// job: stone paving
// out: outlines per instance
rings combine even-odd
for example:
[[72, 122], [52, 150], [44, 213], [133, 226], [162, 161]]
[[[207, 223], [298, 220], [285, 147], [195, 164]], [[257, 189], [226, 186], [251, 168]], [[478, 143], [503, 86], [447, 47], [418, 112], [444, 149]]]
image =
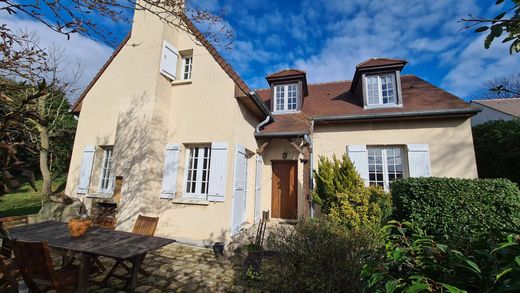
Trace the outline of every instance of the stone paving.
[[[148, 254], [142, 266], [151, 276], [140, 275], [138, 281], [136, 292], [148, 292], [152, 293], [165, 292], [261, 292], [250, 287], [247, 280], [242, 277], [242, 256], [226, 254], [218, 257], [214, 256], [213, 250], [177, 244], [172, 244], [155, 252]], [[108, 284], [101, 286], [99, 282], [103, 279], [106, 273], [112, 266], [114, 261], [108, 258], [100, 258], [107, 268], [105, 272], [92, 274], [88, 292], [124, 292], [124, 282], [116, 278], [109, 279]], [[121, 268], [116, 272], [122, 273], [126, 272]]]

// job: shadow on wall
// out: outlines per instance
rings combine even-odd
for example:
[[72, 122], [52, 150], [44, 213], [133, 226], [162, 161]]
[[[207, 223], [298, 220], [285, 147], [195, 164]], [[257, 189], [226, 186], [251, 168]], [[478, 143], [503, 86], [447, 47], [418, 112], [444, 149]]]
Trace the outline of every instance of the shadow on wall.
[[[155, 98], [144, 93], [140, 96], [135, 96], [129, 104], [127, 109], [119, 114], [117, 125], [114, 147], [114, 164], [112, 176], [123, 176], [123, 183], [117, 218], [118, 224], [118, 229], [131, 230], [138, 215], [156, 216], [160, 217], [164, 210], [173, 208], [170, 201], [160, 197], [164, 158], [168, 134], [168, 121], [164, 121], [157, 111], [165, 111], [169, 110], [150, 107], [156, 104]], [[160, 227], [165, 225], [166, 219], [160, 219], [158, 229], [160, 234]]]

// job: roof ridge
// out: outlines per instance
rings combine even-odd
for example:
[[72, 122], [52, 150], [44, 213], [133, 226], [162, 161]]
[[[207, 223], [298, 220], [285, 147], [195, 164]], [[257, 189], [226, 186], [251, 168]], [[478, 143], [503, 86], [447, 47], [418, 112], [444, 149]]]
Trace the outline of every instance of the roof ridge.
[[[309, 83], [306, 85], [310, 86], [323, 85], [328, 84], [332, 84], [348, 82], [352, 82], [352, 80], [339, 80], [335, 81], [329, 81], [325, 82]], [[254, 91], [267, 90], [271, 89], [269, 88], [271, 87], [265, 87], [263, 88], [255, 88]]]
[[281, 69], [273, 73], [270, 73], [266, 75], [269, 76], [274, 75], [280, 73], [284, 71], [298, 71], [303, 73], [306, 74], [306, 71], [300, 69], [294, 68], [285, 68]]

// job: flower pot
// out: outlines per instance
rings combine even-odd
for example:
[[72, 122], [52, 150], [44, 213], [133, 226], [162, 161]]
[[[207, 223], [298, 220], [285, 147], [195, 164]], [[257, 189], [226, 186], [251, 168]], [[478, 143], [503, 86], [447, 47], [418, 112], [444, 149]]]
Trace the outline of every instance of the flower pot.
[[224, 249], [224, 243], [222, 242], [215, 242], [212, 247], [213, 251], [216, 256], [219, 255], [223, 255]]
[[70, 235], [74, 237], [78, 237], [84, 235], [90, 226], [91, 226], [92, 222], [91, 220], [79, 219], [70, 219], [68, 223], [68, 227], [69, 229]]

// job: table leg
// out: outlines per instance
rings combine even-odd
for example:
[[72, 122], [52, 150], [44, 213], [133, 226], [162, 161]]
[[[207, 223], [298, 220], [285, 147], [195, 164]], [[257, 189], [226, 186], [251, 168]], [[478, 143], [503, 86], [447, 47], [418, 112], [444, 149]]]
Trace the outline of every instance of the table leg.
[[130, 279], [127, 286], [127, 292], [132, 293], [133, 293], [136, 286], [137, 280], [141, 266], [143, 259], [143, 257], [139, 255], [140, 256], [135, 256], [133, 259], [133, 263], [131, 275]]
[[86, 293], [88, 290], [88, 281], [92, 264], [92, 257], [91, 255], [86, 253], [82, 253], [81, 256], [81, 263], [79, 273], [79, 278], [77, 288], [77, 293]]

